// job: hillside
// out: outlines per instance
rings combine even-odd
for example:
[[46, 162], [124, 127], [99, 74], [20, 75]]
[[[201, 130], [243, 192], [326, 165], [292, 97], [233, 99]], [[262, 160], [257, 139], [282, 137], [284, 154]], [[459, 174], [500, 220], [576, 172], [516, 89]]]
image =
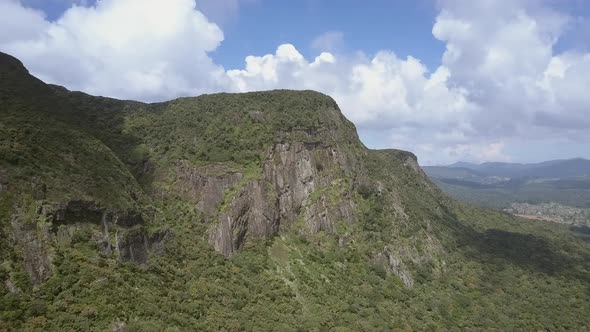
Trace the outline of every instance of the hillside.
[[30, 75], [18, 60], [0, 53], [0, 330], [62, 331], [71, 330], [161, 331], [166, 330], [257, 331], [360, 331], [482, 329], [525, 330], [589, 329], [590, 325], [590, 244], [572, 234], [566, 226], [543, 222], [527, 222], [505, 214], [460, 204], [444, 195], [426, 176], [412, 153], [396, 150], [368, 150], [359, 140], [354, 125], [343, 116], [333, 98], [311, 91], [274, 91], [239, 94], [216, 94], [152, 104], [95, 97], [43, 83]]

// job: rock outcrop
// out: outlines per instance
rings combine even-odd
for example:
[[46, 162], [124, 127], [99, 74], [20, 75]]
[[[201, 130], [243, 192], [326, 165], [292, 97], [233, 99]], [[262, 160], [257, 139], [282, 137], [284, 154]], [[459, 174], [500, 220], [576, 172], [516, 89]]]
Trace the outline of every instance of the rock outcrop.
[[221, 208], [216, 222], [210, 232], [209, 240], [212, 246], [219, 252], [223, 254], [227, 257], [232, 255], [244, 245], [247, 240], [255, 240], [268, 238], [276, 234], [279, 230], [280, 220], [277, 207], [278, 207], [276, 197], [267, 182], [259, 180], [252, 180], [243, 186], [231, 199], [227, 206]]
[[409, 271], [405, 265], [400, 257], [398, 257], [392, 253], [388, 249], [387, 248], [382, 252], [377, 254], [374, 259], [376, 264], [379, 264], [385, 267], [386, 272], [393, 274], [400, 278], [403, 284], [407, 287], [411, 287], [414, 285], [414, 281]]
[[15, 246], [17, 255], [21, 257], [25, 270], [29, 276], [33, 285], [41, 284], [51, 276], [54, 270], [52, 262], [55, 251], [65, 246], [70, 246], [76, 242], [87, 241], [94, 243], [102, 255], [118, 257], [119, 261], [130, 261], [141, 264], [147, 263], [150, 254], [157, 254], [162, 253], [165, 241], [173, 235], [167, 231], [162, 231], [151, 234], [147, 234], [141, 226], [145, 223], [140, 214], [126, 211], [110, 211], [101, 207], [94, 202], [77, 200], [56, 204], [49, 204], [45, 201], [30, 201], [19, 206], [11, 221], [11, 239]]
[[26, 213], [18, 213], [13, 216], [11, 223], [12, 229], [12, 242], [16, 250], [15, 251], [20, 257], [24, 265], [25, 270], [29, 276], [32, 284], [36, 285], [40, 284], [46, 280], [52, 275], [53, 271], [52, 257], [54, 252], [49, 224], [37, 219], [35, 214], [31, 215]]
[[209, 216], [215, 215], [218, 211], [218, 207], [224, 200], [225, 191], [231, 188], [239, 183], [243, 177], [242, 172], [237, 171], [223, 164], [213, 164], [202, 167], [194, 167], [187, 161], [183, 160], [176, 163], [176, 187], [179, 192], [183, 193], [186, 198], [194, 202], [198, 202], [196, 208], [205, 214]]
[[141, 264], [147, 263], [150, 255], [154, 254], [158, 255], [163, 253], [165, 243], [171, 238], [172, 234], [166, 231], [154, 233], [150, 235], [140, 229], [127, 232], [120, 240], [117, 233], [116, 238], [115, 247], [119, 254], [119, 259], [122, 261], [129, 261]]
[[351, 197], [352, 184], [345, 178], [351, 169], [345, 152], [336, 144], [326, 144], [311, 136], [312, 142], [277, 143], [266, 153], [266, 158], [258, 170], [238, 171], [218, 166], [203, 168], [190, 167], [185, 161], [177, 166], [177, 186], [190, 199], [195, 203], [196, 208], [206, 214], [213, 222], [208, 239], [214, 248], [227, 257], [231, 256], [248, 241], [271, 238], [280, 231], [298, 227], [301, 233], [314, 234], [323, 231], [330, 234], [333, 230], [336, 222], [351, 222], [354, 218], [354, 207]]

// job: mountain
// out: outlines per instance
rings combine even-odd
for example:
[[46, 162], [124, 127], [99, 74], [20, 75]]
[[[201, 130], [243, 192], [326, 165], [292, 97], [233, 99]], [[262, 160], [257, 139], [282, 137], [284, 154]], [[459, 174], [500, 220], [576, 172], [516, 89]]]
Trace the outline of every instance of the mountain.
[[345, 331], [486, 329], [587, 329], [590, 325], [590, 279], [590, 244], [564, 226], [540, 221], [526, 223], [511, 215], [461, 204], [444, 195], [421, 170], [413, 153], [396, 150], [369, 150], [359, 141], [354, 125], [343, 116], [333, 99], [317, 92], [283, 90], [237, 94], [215, 94], [151, 104], [92, 96], [44, 83], [30, 75], [18, 59], [0, 53], [0, 330], [86, 330], [153, 331], [171, 330], [252, 331]]
[[[476, 164], [461, 162], [446, 166], [432, 166], [424, 167], [425, 171], [441, 189], [457, 199], [487, 207], [502, 209], [508, 212], [531, 218], [586, 225], [590, 224], [590, 218], [587, 212], [590, 208], [590, 161], [580, 158], [564, 160], [555, 160], [532, 164], [496, 163], [488, 163]], [[574, 215], [571, 211], [577, 211]]]
[[476, 170], [470, 168], [460, 167], [436, 166], [426, 166], [422, 169], [431, 177], [439, 179], [451, 179], [463, 181], [467, 181], [481, 184], [497, 182], [507, 180], [507, 178], [501, 177], [488, 176]]
[[479, 165], [474, 163], [458, 161], [458, 162], [451, 164], [447, 166], [438, 166], [441, 167], [450, 167], [459, 168], [474, 169]]
[[488, 162], [480, 164], [476, 164], [460, 162], [447, 166], [444, 168], [463, 169], [469, 169], [488, 176], [500, 176], [512, 178], [527, 177], [558, 178], [590, 177], [590, 160], [579, 158], [574, 159], [556, 160], [547, 161], [539, 163], [525, 164], [494, 162]]

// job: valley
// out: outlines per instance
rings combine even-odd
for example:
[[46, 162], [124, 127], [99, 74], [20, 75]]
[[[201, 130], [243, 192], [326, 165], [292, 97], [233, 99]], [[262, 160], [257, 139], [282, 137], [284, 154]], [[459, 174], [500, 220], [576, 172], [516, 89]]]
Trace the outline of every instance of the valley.
[[572, 224], [580, 224], [584, 225], [590, 223], [589, 211], [590, 203], [590, 161], [583, 159], [572, 159], [568, 160], [557, 160], [533, 164], [485, 163], [480, 165], [467, 163], [458, 163], [447, 166], [427, 166], [423, 168], [436, 184], [450, 195], [460, 200], [485, 207], [497, 209], [525, 217]]

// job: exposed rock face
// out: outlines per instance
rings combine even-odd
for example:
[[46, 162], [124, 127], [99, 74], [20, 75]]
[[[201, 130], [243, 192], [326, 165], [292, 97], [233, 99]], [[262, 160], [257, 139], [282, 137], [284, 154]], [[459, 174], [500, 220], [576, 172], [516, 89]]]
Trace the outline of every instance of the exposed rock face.
[[408, 154], [408, 156], [406, 157], [404, 162], [403, 165], [410, 168], [415, 172], [420, 173], [423, 175], [425, 175], [424, 173], [418, 164], [416, 157], [412, 154]]
[[400, 278], [403, 283], [406, 287], [411, 287], [414, 285], [414, 281], [411, 276], [411, 275], [405, 266], [401, 258], [393, 254], [386, 249], [383, 252], [376, 255], [375, 260], [378, 264], [382, 264], [386, 269], [387, 273], [391, 273], [395, 275]]
[[268, 150], [265, 160], [262, 164], [260, 174], [250, 175], [219, 165], [197, 168], [184, 161], [177, 164], [176, 186], [185, 196], [195, 203], [196, 207], [211, 219], [214, 223], [210, 231], [209, 240], [212, 246], [227, 257], [239, 250], [247, 241], [272, 237], [282, 229], [288, 229], [297, 224], [302, 233], [314, 234], [323, 231], [331, 234], [337, 221], [349, 222], [354, 219], [354, 207], [350, 194], [352, 187], [345, 179], [351, 168], [347, 157], [336, 144], [329, 145], [324, 143], [312, 133], [305, 142], [293, 142], [277, 143]]
[[6, 279], [5, 284], [6, 289], [11, 293], [13, 294], [17, 294], [22, 292], [14, 283], [11, 279]]
[[276, 144], [269, 154], [264, 166], [264, 177], [275, 189], [278, 195], [281, 226], [289, 226], [297, 219], [304, 204], [314, 205], [315, 202], [308, 202], [308, 198], [314, 193], [334, 185], [334, 181], [345, 177], [350, 168], [344, 155], [337, 146], [324, 145], [317, 141], [313, 143], [303, 143], [299, 142]]
[[119, 253], [119, 259], [123, 261], [130, 261], [141, 264], [147, 263], [150, 254], [161, 254], [164, 248], [164, 244], [170, 235], [170, 232], [160, 232], [149, 236], [142, 231], [135, 230], [129, 232], [121, 239], [117, 241], [116, 246]]
[[27, 272], [31, 280], [32, 284], [36, 285], [40, 284], [46, 280], [52, 275], [53, 271], [52, 259], [53, 249], [51, 245], [51, 236], [49, 226], [47, 223], [37, 220], [35, 214], [28, 214], [21, 210], [20, 213], [14, 215], [11, 223], [13, 231], [12, 238], [18, 253], [21, 257], [23, 262], [25, 271]]
[[176, 179], [177, 188], [191, 200], [197, 202], [197, 209], [209, 216], [217, 214], [218, 206], [224, 199], [224, 191], [236, 185], [243, 178], [243, 174], [235, 171], [222, 164], [216, 165], [210, 165], [198, 168], [194, 167], [187, 161], [179, 161], [176, 167], [177, 181]]
[[317, 174], [319, 162], [313, 157], [311, 149], [306, 148], [303, 144], [299, 143], [290, 144], [286, 143], [276, 145], [269, 155], [264, 167], [265, 178], [270, 182], [277, 191], [278, 195], [280, 219], [283, 223], [288, 224], [293, 223], [301, 209], [303, 201], [319, 186]]
[[219, 213], [218, 220], [218, 224], [211, 230], [209, 240], [215, 249], [226, 256], [229, 256], [241, 248], [247, 239], [253, 240], [266, 238], [277, 233], [279, 229], [279, 224], [278, 203], [275, 196], [267, 182], [260, 180], [254, 180], [247, 183], [233, 198], [226, 208]]
[[138, 263], [146, 263], [150, 254], [157, 254], [162, 252], [165, 241], [172, 235], [168, 232], [159, 232], [148, 236], [140, 227], [144, 222], [141, 215], [133, 213], [108, 211], [92, 202], [84, 201], [73, 201], [52, 205], [42, 201], [35, 201], [32, 205], [19, 207], [13, 216], [11, 224], [12, 228], [11, 237], [24, 263], [24, 267], [34, 285], [40, 284], [49, 278], [53, 272], [52, 258], [54, 253], [54, 248], [71, 245], [75, 238], [83, 236], [89, 232], [94, 234], [87, 239], [92, 241], [96, 244], [103, 255], [109, 256], [115, 254], [122, 261], [132, 261]]
[[54, 205], [43, 204], [38, 208], [38, 213], [44, 215], [56, 226], [64, 224], [85, 223], [90, 223], [104, 226], [108, 232], [107, 222], [124, 227], [131, 227], [145, 224], [140, 214], [127, 211], [109, 211], [102, 207], [91, 201], [86, 201], [76, 200]]
[[126, 323], [121, 321], [116, 321], [112, 323], [112, 331], [115, 332], [121, 332], [125, 331]]
[[315, 234], [320, 232], [333, 233], [338, 222], [351, 222], [355, 220], [354, 205], [350, 192], [347, 191], [336, 194], [341, 201], [337, 202], [332, 201], [331, 193], [322, 193], [316, 201], [311, 203], [305, 208], [304, 219], [304, 231], [310, 234]]
[[[353, 205], [349, 196], [349, 190], [340, 191], [338, 186], [350, 186], [344, 181], [347, 165], [337, 146], [325, 146], [317, 141], [313, 143], [277, 143], [269, 152], [263, 166], [262, 176], [247, 183], [229, 203], [228, 213], [220, 213], [217, 225], [212, 229], [210, 241], [214, 248], [229, 257], [247, 241], [272, 237], [280, 230], [292, 228], [299, 218], [303, 221], [301, 225], [296, 225], [302, 233], [313, 234], [323, 231], [327, 233], [333, 233], [335, 222], [349, 222], [354, 219]], [[330, 199], [329, 194], [336, 196]]]

